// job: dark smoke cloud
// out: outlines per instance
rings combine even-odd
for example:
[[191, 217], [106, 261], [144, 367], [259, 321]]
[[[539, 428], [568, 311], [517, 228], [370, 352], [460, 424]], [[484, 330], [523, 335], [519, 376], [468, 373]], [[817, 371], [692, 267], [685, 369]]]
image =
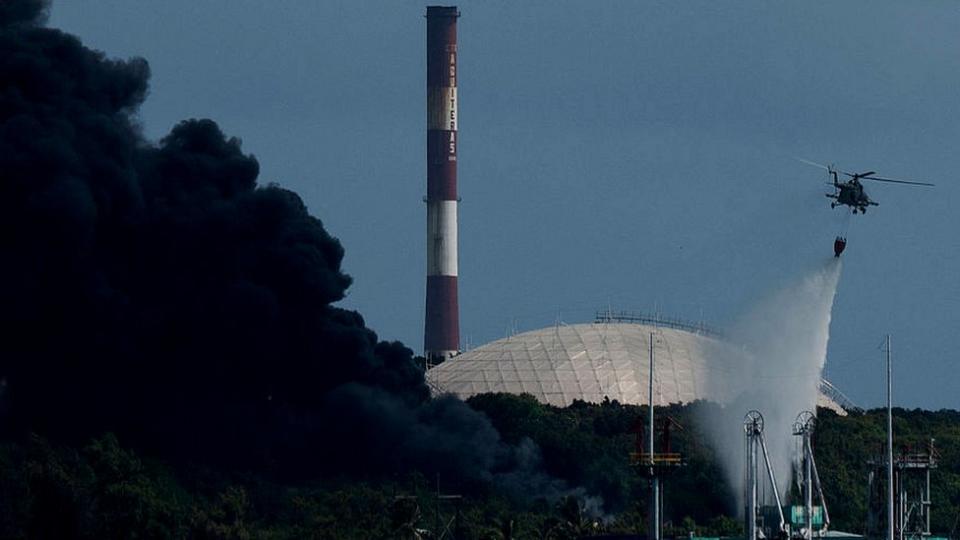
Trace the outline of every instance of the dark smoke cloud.
[[384, 474], [412, 467], [482, 482], [563, 486], [540, 475], [536, 448], [507, 446], [485, 417], [452, 397], [432, 400], [410, 350], [401, 344], [381, 342], [357, 313], [334, 307], [351, 282], [341, 269], [343, 249], [292, 191], [257, 184], [258, 162], [211, 120], [186, 120], [158, 142], [144, 140], [135, 116], [148, 91], [149, 66], [144, 59], [113, 60], [83, 46], [77, 38], [42, 26], [48, 5], [34, 0], [5, 0], [0, 3], [0, 277], [0, 379], [5, 380], [0, 428], [14, 434], [31, 431], [75, 441], [110, 429], [143, 449], [191, 459], [229, 460], [237, 464], [280, 463], [302, 473]]
[[8, 26], [18, 24], [38, 24], [46, 21], [49, 9], [49, 0], [38, 0], [6, 1], [0, 2], [0, 23]]

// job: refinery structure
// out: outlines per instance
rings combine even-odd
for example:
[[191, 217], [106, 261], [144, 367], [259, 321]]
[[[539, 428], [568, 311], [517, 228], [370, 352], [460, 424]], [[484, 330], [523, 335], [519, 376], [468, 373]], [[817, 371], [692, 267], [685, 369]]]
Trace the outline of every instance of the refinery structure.
[[[683, 466], [683, 457], [669, 446], [670, 418], [658, 424], [665, 433], [658, 449], [655, 440], [654, 407], [708, 401], [724, 405], [739, 397], [729, 382], [743, 376], [742, 353], [723, 333], [704, 325], [656, 315], [608, 311], [598, 312], [593, 322], [555, 325], [510, 336], [464, 351], [459, 338], [457, 180], [458, 130], [457, 74], [458, 70], [457, 23], [460, 13], [456, 7], [432, 6], [427, 8], [427, 149], [426, 153], [427, 261], [424, 343], [426, 379], [434, 394], [452, 394], [464, 399], [484, 393], [529, 394], [542, 403], [563, 408], [577, 401], [600, 403], [608, 399], [647, 407], [646, 427], [638, 431], [637, 449], [629, 456], [639, 473], [650, 478], [649, 540], [661, 540], [664, 482], [670, 470]], [[817, 426], [814, 411], [798, 411], [793, 426], [766, 425], [767, 434], [792, 434], [797, 446], [791, 458], [794, 480], [778, 479], [768, 446], [762, 411], [748, 410], [742, 424], [742, 513], [746, 540], [769, 538], [808, 540], [815, 538], [861, 538], [865, 536], [830, 530], [830, 518], [814, 456], [812, 437]], [[927, 448], [892, 454], [892, 428], [888, 428], [887, 455], [871, 460], [867, 485], [870, 496], [866, 535], [894, 540], [930, 539], [930, 475], [939, 457], [931, 441]], [[844, 415], [857, 408], [826, 379], [803, 390], [816, 406]], [[838, 236], [833, 247], [838, 258], [847, 242]], [[888, 419], [890, 423], [889, 348], [888, 337]]]

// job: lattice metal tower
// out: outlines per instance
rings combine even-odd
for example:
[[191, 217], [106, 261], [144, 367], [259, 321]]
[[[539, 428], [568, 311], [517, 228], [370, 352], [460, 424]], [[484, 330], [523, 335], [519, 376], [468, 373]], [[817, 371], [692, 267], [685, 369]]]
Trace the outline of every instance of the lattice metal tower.
[[[754, 409], [746, 414], [743, 425], [746, 441], [745, 496], [746, 505], [745, 512], [745, 526], [746, 540], [755, 540], [772, 536], [778, 536], [786, 530], [786, 524], [782, 510], [783, 506], [780, 497], [774, 472], [770, 462], [768, 453], [763, 435], [764, 423], [762, 414]], [[763, 531], [758, 522], [762, 510], [758, 496], [759, 481], [759, 458], [761, 454], [774, 497], [779, 520], [779, 526], [778, 531]]]
[[[813, 413], [809, 411], [803, 411], [798, 416], [793, 426], [793, 435], [798, 437], [797, 463], [795, 469], [797, 477], [797, 485], [803, 498], [803, 504], [799, 513], [797, 537], [809, 540], [815, 537], [823, 537], [828, 529], [830, 521], [814, 457], [812, 446], [812, 440], [816, 419]], [[796, 512], [790, 512], [792, 517]], [[819, 503], [816, 507], [814, 501]]]
[[[932, 438], [925, 448], [903, 448], [893, 459], [894, 513], [893, 527], [895, 540], [916, 540], [931, 536], [930, 523], [932, 504], [930, 496], [930, 471], [937, 468], [939, 457]], [[876, 534], [883, 530], [882, 525], [886, 524], [884, 502], [886, 490], [885, 473], [888, 462], [886, 456], [874, 458], [868, 461], [871, 469], [868, 478], [869, 500], [867, 522], [867, 535]]]

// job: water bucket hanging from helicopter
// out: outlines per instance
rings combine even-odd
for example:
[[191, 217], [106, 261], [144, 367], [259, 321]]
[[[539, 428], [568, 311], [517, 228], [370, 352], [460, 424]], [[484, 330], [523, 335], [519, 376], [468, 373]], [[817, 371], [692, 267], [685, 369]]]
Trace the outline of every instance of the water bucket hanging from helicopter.
[[839, 257], [845, 249], [846, 243], [846, 238], [838, 236], [835, 240], [834, 247], [835, 257]]
[[848, 235], [851, 224], [851, 218], [852, 214], [848, 213], [844, 213], [838, 217], [838, 228], [833, 246], [834, 250], [834, 255], [837, 259], [844, 252], [847, 242]]

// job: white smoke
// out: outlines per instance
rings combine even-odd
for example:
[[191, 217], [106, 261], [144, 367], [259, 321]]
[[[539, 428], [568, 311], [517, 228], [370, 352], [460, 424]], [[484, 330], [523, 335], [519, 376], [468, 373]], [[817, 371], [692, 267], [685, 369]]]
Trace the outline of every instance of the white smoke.
[[[841, 260], [832, 258], [822, 267], [760, 301], [732, 325], [726, 341], [711, 357], [710, 396], [724, 396], [724, 407], [701, 420], [739, 501], [736, 509], [743, 511], [743, 482], [745, 465], [743, 419], [751, 408], [760, 411], [764, 418], [764, 435], [781, 495], [785, 499], [790, 483], [795, 441], [792, 426], [798, 414], [803, 410], [815, 411], [820, 378], [826, 357], [832, 306], [841, 271]], [[771, 492], [766, 490], [770, 502]]]

